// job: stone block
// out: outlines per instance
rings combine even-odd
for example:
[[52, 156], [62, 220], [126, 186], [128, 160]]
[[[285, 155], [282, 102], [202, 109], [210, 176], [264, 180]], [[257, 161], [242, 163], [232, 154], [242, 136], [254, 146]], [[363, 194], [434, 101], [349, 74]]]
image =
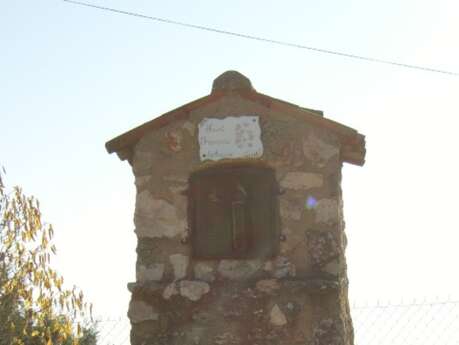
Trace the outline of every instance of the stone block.
[[280, 251], [281, 255], [286, 256], [290, 256], [292, 253], [303, 245], [305, 241], [305, 235], [303, 231], [299, 231], [297, 230], [293, 231], [288, 228], [284, 228], [282, 231], [282, 235], [285, 236], [285, 240], [280, 243]]
[[133, 159], [133, 165], [132, 163], [134, 173], [137, 175], [141, 175], [150, 173], [152, 168], [152, 163], [153, 161], [151, 152], [145, 151], [135, 150], [135, 153]]
[[307, 234], [308, 242], [307, 249], [308, 247], [308, 253], [311, 258], [313, 263], [319, 266], [323, 266], [339, 256], [340, 250], [338, 242], [336, 236], [333, 232], [325, 231], [312, 231]]
[[162, 279], [164, 272], [165, 265], [160, 263], [156, 264], [150, 265], [149, 266], [139, 265], [137, 268], [136, 276], [136, 280], [139, 282], [154, 281], [159, 281]]
[[215, 275], [214, 268], [205, 263], [196, 263], [194, 267], [194, 276], [196, 279], [208, 282], [213, 282], [215, 279]]
[[164, 143], [168, 149], [169, 150], [174, 153], [180, 152], [183, 148], [182, 142], [183, 140], [182, 136], [181, 131], [177, 131], [173, 130], [174, 131], [167, 131], [164, 136]]
[[196, 281], [184, 280], [179, 282], [180, 295], [189, 299], [192, 301], [197, 301], [202, 298], [202, 296], [210, 291], [210, 287], [208, 283], [200, 281]]
[[185, 278], [186, 276], [189, 263], [189, 257], [182, 254], [174, 254], [169, 256], [170, 261], [172, 265], [175, 279], [177, 280]]
[[263, 292], [270, 295], [274, 294], [280, 289], [280, 285], [278, 281], [275, 279], [264, 279], [266, 280], [261, 280], [256, 283], [256, 288], [258, 291]]
[[323, 319], [314, 327], [312, 337], [312, 345], [321, 345], [325, 344], [330, 345], [343, 345], [345, 337], [343, 336], [343, 332], [340, 320], [334, 320], [330, 318], [325, 318], [327, 319]]
[[237, 280], [241, 279], [245, 279], [249, 278], [253, 276], [263, 267], [263, 263], [259, 260], [222, 260], [218, 267], [218, 271], [221, 276], [225, 278]]
[[196, 128], [196, 127], [192, 122], [188, 121], [187, 121], [183, 123], [182, 128], [188, 131], [189, 135], [193, 137], [195, 136]]
[[149, 184], [148, 183], [151, 179], [151, 175], [145, 175], [141, 176], [136, 176], [135, 179], [135, 184], [137, 188], [138, 189], [142, 189], [145, 185]]
[[270, 323], [275, 326], [283, 326], [287, 324], [287, 319], [285, 315], [281, 310], [277, 304], [275, 304], [270, 313]]
[[143, 301], [137, 300], [131, 300], [129, 305], [128, 316], [132, 324], [133, 323], [139, 323], [145, 321], [151, 321], [158, 320], [159, 316], [152, 306]]
[[315, 165], [319, 167], [324, 167], [331, 158], [339, 154], [339, 147], [325, 142], [313, 133], [310, 133], [303, 141], [303, 153], [306, 158]]
[[282, 188], [297, 190], [305, 190], [322, 187], [323, 183], [323, 176], [317, 173], [295, 172], [288, 172], [280, 183]]
[[282, 256], [278, 256], [274, 262], [274, 268], [273, 273], [272, 273], [275, 278], [279, 279], [296, 276], [296, 269], [295, 265], [289, 262], [289, 261], [286, 257]]
[[172, 238], [184, 232], [186, 225], [185, 221], [177, 216], [176, 210], [174, 206], [165, 200], [154, 198], [150, 191], [145, 190], [137, 194], [136, 205], [136, 214], [135, 218], [136, 228], [136, 232], [139, 237], [161, 238], [162, 237]]
[[323, 269], [326, 272], [336, 276], [340, 274], [341, 270], [341, 266], [338, 260], [339, 259], [335, 259], [326, 264]]
[[166, 286], [162, 294], [162, 297], [167, 300], [168, 300], [173, 296], [178, 294], [179, 292], [177, 286], [178, 285], [174, 282]]
[[298, 221], [301, 219], [302, 213], [302, 205], [297, 203], [293, 201], [287, 200], [283, 197], [280, 201], [280, 213], [282, 217], [286, 219]]
[[315, 210], [315, 221], [318, 223], [334, 224], [338, 222], [340, 215], [339, 207], [337, 199], [320, 199], [317, 203]]

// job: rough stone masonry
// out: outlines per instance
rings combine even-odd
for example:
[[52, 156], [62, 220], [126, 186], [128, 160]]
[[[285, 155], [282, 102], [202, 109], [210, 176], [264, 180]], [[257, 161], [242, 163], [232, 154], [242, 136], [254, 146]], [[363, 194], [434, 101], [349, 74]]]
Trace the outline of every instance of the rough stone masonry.
[[[363, 166], [365, 154], [365, 137], [353, 129], [323, 117], [322, 112], [297, 106], [257, 92], [246, 77], [235, 71], [228, 71], [216, 78], [209, 95], [173, 110], [109, 141], [105, 146], [110, 153], [115, 152], [132, 166], [137, 192], [134, 220], [137, 240], [136, 282], [127, 284], [132, 296], [128, 313], [132, 325], [131, 344], [136, 345], [207, 345], [258, 344], [353, 345], [353, 330], [348, 301], [348, 285], [345, 256], [346, 238], [344, 231], [342, 192], [340, 186], [342, 162]], [[273, 198], [279, 213], [279, 236], [274, 238], [262, 233], [255, 241], [272, 241], [273, 254], [251, 256], [249, 245], [247, 257], [230, 254], [247, 230], [237, 228], [254, 214], [239, 207], [250, 199], [250, 193], [237, 186], [239, 199], [229, 204], [234, 206], [227, 227], [214, 222], [215, 240], [209, 240], [209, 247], [227, 235], [234, 244], [225, 255], [203, 258], [194, 252], [192, 231], [206, 231], [206, 227], [192, 229], [194, 202], [188, 195], [192, 173], [234, 164], [256, 170], [257, 163], [273, 170], [278, 192]], [[211, 224], [207, 217], [218, 219], [216, 214], [196, 215], [199, 224]], [[218, 206], [219, 196], [209, 194], [209, 198]], [[204, 133], [204, 125], [215, 133]], [[251, 119], [253, 123], [244, 127], [244, 121]]]

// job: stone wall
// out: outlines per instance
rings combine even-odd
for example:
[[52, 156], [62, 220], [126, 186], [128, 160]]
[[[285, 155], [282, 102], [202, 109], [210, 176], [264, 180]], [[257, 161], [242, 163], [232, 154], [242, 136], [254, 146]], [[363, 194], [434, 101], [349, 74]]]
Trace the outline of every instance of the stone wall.
[[[338, 140], [331, 132], [308, 124], [298, 118], [279, 113], [234, 94], [229, 94], [190, 113], [188, 117], [145, 135], [135, 146], [132, 164], [137, 192], [134, 222], [138, 239], [136, 273], [136, 282], [128, 284], [133, 296], [128, 311], [132, 326], [131, 341], [132, 345], [161, 344], [218, 344], [270, 344], [353, 345], [353, 331], [348, 308], [346, 266], [344, 254], [346, 243], [342, 210], [340, 149]], [[240, 115], [259, 115], [264, 151], [261, 159], [273, 167], [284, 194], [279, 195], [282, 237], [279, 256], [269, 260], [193, 260], [187, 232], [187, 198], [183, 193], [187, 188], [189, 173], [205, 164], [199, 160], [198, 124], [205, 117], [220, 118]]]

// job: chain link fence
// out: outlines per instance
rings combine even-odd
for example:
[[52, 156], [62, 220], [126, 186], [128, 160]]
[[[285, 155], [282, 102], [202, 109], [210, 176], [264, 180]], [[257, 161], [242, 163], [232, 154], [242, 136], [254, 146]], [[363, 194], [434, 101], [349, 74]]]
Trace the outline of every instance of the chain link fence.
[[129, 320], [127, 316], [123, 318], [111, 319], [107, 319], [99, 318], [97, 322], [98, 340], [96, 345], [130, 345], [130, 332], [131, 326]]
[[[425, 301], [406, 303], [396, 303], [364, 305], [352, 304], [351, 309], [355, 334], [355, 345], [459, 345], [459, 301]], [[130, 327], [129, 321], [127, 317], [115, 319], [99, 319], [98, 324], [99, 335], [98, 340], [98, 345], [130, 345], [129, 339]]]
[[459, 345], [459, 301], [439, 301], [431, 302], [425, 301], [408, 303], [377, 305], [353, 305], [351, 308], [355, 334], [355, 345]]

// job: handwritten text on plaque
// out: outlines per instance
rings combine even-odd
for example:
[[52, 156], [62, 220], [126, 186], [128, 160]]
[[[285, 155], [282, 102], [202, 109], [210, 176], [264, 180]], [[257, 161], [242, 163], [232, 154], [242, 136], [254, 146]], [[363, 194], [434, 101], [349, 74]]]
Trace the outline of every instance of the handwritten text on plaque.
[[263, 153], [263, 145], [261, 139], [261, 132], [258, 116], [238, 116], [236, 117], [227, 117], [223, 119], [209, 118], [204, 118], [199, 125], [199, 135], [200, 157], [201, 161], [206, 160], [218, 160], [226, 158], [230, 158], [261, 157]]

